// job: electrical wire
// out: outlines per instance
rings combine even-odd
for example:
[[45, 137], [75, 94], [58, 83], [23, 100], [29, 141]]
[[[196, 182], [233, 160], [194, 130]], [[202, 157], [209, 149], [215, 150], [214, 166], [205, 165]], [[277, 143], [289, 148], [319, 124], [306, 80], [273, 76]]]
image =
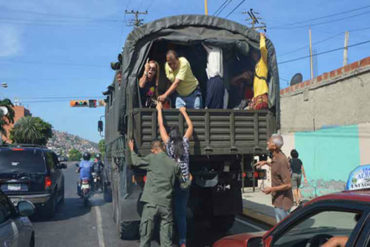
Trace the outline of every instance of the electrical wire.
[[[288, 63], [304, 59], [311, 57], [308, 55], [306, 56], [304, 56], [288, 60], [284, 61], [278, 63], [279, 65]], [[321, 55], [344, 49], [344, 47], [339, 47], [341, 48], [337, 48], [321, 52], [312, 55], [315, 56]], [[370, 43], [370, 40], [366, 40], [368, 41], [365, 41], [357, 43], [350, 45], [347, 46], [348, 48], [357, 46], [365, 44]]]
[[0, 60], [0, 63], [20, 64], [24, 64], [39, 65], [52, 65], [61, 66], [80, 67], [86, 67], [101, 68], [101, 69], [105, 68], [109, 68], [109, 65], [104, 65], [106, 66], [95, 64], [75, 64], [68, 62], [50, 62], [32, 61], [24, 61], [26, 60], [18, 61], [8, 61]]
[[226, 16], [225, 17], [225, 18], [229, 17], [232, 13], [242, 5], [246, 0], [242, 0], [230, 13]]
[[[370, 11], [367, 11], [362, 13], [341, 18], [328, 21], [316, 23], [303, 25], [292, 27], [278, 28], [279, 29], [289, 30], [293, 29], [297, 29], [311, 27], [321, 25], [337, 22], [346, 20], [352, 18], [357, 17], [363, 15], [369, 14], [370, 12]], [[277, 28], [273, 28], [276, 29], [278, 29]]]
[[269, 27], [271, 28], [269, 29], [273, 28], [286, 27], [284, 26], [291, 25], [295, 25], [299, 24], [306, 23], [323, 19], [328, 18], [335, 16], [346, 14], [360, 10], [362, 10], [370, 7], [370, 5], [367, 5], [360, 8], [353, 9], [340, 12], [339, 12], [332, 14], [324, 16], [313, 18], [301, 21], [290, 23], [283, 24], [283, 25]]
[[215, 16], [218, 16], [226, 7], [232, 0], [225, 0], [214, 13]]

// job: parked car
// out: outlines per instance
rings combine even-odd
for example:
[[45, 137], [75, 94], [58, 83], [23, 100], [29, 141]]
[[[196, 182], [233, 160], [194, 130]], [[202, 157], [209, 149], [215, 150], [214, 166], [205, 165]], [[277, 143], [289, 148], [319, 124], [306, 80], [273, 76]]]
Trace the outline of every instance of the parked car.
[[0, 245], [3, 246], [21, 247], [28, 246], [32, 247], [35, 246], [35, 237], [34, 230], [32, 224], [28, 218], [28, 216], [32, 215], [34, 211], [34, 205], [27, 201], [19, 201], [16, 207], [15, 207], [6, 195], [0, 190]]
[[59, 162], [56, 154], [45, 147], [28, 145], [20, 145], [16, 146], [0, 146], [0, 187], [3, 192], [8, 195], [11, 201], [16, 205], [21, 200], [27, 200], [32, 202], [36, 207], [36, 212], [40, 215], [46, 217], [52, 217], [55, 212], [57, 204], [64, 201], [64, 177], [61, 169], [66, 168], [65, 164]]
[[245, 247], [266, 246], [309, 246], [311, 247], [320, 246], [325, 243], [331, 238], [336, 237], [346, 241], [345, 246], [370, 247], [370, 165], [358, 167], [350, 176], [347, 186], [348, 190], [338, 193], [321, 196], [308, 202], [294, 211], [286, 218], [267, 232], [247, 233], [229, 236], [223, 238], [214, 243], [213, 247], [237, 247], [241, 246]]

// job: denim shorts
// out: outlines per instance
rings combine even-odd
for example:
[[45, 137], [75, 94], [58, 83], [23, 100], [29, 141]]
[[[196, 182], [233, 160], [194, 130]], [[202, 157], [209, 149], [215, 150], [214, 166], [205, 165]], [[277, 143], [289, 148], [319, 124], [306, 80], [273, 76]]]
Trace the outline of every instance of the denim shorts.
[[181, 96], [177, 94], [176, 97], [175, 104], [176, 108], [185, 107], [189, 109], [198, 109], [202, 108], [202, 95], [200, 90], [198, 89], [196, 89], [193, 93], [187, 96]]

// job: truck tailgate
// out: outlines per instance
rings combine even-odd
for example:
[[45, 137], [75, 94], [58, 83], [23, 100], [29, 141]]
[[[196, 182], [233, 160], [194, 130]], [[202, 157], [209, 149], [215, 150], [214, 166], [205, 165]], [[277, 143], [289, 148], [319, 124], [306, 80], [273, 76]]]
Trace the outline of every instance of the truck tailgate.
[[[275, 130], [275, 120], [271, 112], [266, 110], [252, 111], [226, 109], [228, 110], [218, 109], [202, 109], [198, 110], [187, 110], [194, 126], [194, 132], [193, 137], [190, 141], [190, 151], [191, 155], [216, 155], [239, 154], [261, 154], [266, 153], [266, 143], [267, 139]], [[153, 139], [160, 138], [157, 123], [157, 113], [155, 109], [141, 108], [136, 108], [133, 113], [133, 133], [139, 153], [146, 154], [150, 152], [150, 144]], [[185, 120], [179, 111], [175, 109], [163, 110], [164, 121], [166, 126], [171, 126], [178, 125], [183, 134], [187, 126]]]

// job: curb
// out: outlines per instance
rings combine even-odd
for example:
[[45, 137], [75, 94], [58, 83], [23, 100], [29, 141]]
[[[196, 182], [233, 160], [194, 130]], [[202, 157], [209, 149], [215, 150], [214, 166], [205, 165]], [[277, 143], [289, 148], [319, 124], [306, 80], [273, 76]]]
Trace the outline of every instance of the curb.
[[272, 227], [273, 226], [276, 224], [276, 220], [275, 217], [270, 217], [272, 216], [265, 215], [259, 212], [249, 208], [243, 208], [243, 215], [247, 217], [251, 218], [255, 220], [266, 224]]

